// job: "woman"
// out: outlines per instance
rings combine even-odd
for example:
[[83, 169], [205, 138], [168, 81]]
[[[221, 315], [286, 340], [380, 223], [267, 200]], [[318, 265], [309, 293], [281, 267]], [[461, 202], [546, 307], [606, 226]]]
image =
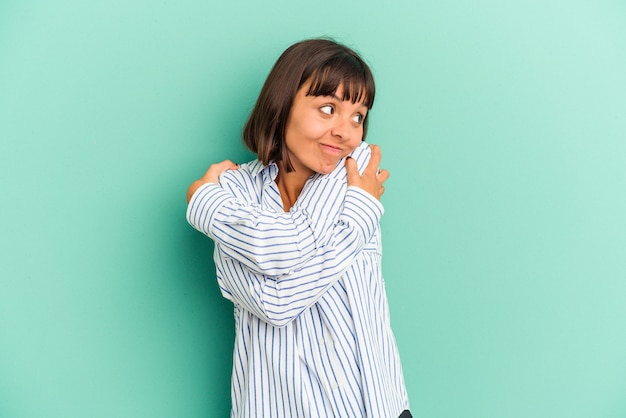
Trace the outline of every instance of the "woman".
[[233, 417], [409, 417], [408, 401], [395, 340], [390, 327], [388, 307], [381, 270], [380, 218], [384, 210], [379, 202], [389, 172], [379, 169], [380, 148], [364, 143], [368, 112], [374, 103], [375, 87], [370, 69], [354, 51], [331, 40], [315, 39], [295, 43], [281, 55], [267, 78], [244, 131], [244, 142], [259, 158], [240, 167], [228, 161], [211, 166], [204, 176], [189, 187], [187, 218], [192, 226], [214, 239], [217, 276], [222, 294], [234, 303], [236, 333], [231, 388]]

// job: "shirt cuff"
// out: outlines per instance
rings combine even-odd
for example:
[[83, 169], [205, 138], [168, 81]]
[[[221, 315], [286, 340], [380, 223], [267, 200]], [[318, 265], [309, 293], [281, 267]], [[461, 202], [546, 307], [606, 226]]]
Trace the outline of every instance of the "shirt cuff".
[[349, 219], [354, 219], [357, 226], [359, 226], [366, 243], [370, 240], [376, 231], [384, 211], [382, 204], [370, 194], [358, 187], [354, 186], [348, 186], [344, 206], [343, 215]]

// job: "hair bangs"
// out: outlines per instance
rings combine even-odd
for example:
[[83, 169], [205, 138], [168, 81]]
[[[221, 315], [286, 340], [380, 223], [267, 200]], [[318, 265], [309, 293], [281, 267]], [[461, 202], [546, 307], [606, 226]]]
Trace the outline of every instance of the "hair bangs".
[[350, 101], [353, 103], [363, 103], [368, 109], [372, 108], [375, 94], [375, 90], [373, 79], [363, 66], [360, 61], [351, 55], [341, 54], [343, 55], [333, 57], [322, 67], [318, 70], [314, 71], [309, 77], [304, 79], [305, 82], [310, 79], [310, 85], [306, 95], [313, 96], [333, 96], [341, 86], [343, 90], [341, 100]]

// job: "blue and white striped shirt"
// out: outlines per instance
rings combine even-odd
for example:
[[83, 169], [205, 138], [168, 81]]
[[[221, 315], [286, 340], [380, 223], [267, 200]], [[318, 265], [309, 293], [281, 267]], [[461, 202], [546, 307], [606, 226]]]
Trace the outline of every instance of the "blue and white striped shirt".
[[[324, 417], [357, 417], [396, 418], [409, 406], [397, 348], [390, 324], [388, 307], [381, 267], [382, 252], [379, 223], [384, 208], [371, 195], [356, 187], [348, 187], [343, 161], [328, 175], [314, 175], [309, 179], [296, 203], [289, 212], [284, 212], [275, 179], [279, 168], [274, 164], [265, 167], [257, 160], [220, 175], [220, 185], [204, 184], [194, 194], [186, 211], [189, 223], [215, 241], [215, 260], [218, 281], [222, 294], [234, 303], [236, 333], [231, 387], [232, 405], [231, 417]], [[362, 143], [351, 155], [364, 168], [370, 157], [369, 145]]]

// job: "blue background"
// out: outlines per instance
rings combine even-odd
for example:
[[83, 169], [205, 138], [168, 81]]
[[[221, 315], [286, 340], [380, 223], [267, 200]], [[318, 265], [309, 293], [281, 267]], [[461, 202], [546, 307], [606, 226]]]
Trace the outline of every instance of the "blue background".
[[383, 166], [392, 172], [383, 201], [384, 268], [393, 324], [403, 361], [412, 409], [416, 417], [582, 417], [626, 417], [626, 141], [626, 4], [622, 1], [333, 1], [241, 0], [232, 2], [112, 0], [106, 2], [4, 0], [0, 6], [0, 417], [219, 417], [228, 415], [233, 322], [231, 304], [221, 298], [214, 277], [211, 241], [185, 224], [185, 189], [210, 163], [227, 158], [243, 163], [252, 157], [240, 143], [240, 130], [274, 61], [289, 44], [307, 37], [327, 35], [358, 49], [374, 69], [378, 89], [368, 139], [383, 146]]

